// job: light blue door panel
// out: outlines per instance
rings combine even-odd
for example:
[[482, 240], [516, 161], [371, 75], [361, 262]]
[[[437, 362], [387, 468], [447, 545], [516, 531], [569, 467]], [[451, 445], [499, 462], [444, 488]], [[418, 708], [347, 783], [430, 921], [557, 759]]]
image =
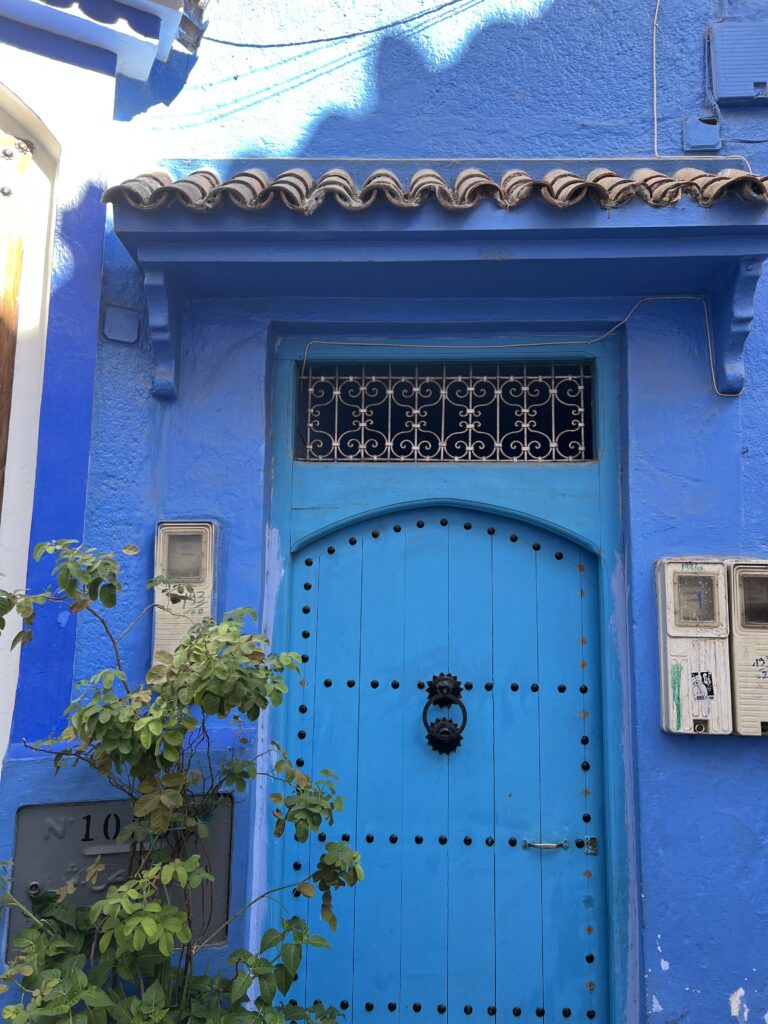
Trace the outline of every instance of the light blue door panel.
[[[303, 683], [290, 697], [288, 736], [312, 774], [327, 766], [338, 773], [347, 804], [325, 839], [348, 836], [364, 857], [365, 883], [337, 898], [338, 929], [330, 938], [333, 950], [310, 950], [297, 985], [296, 998], [334, 1002], [354, 1024], [404, 1021], [451, 1022], [494, 1016], [507, 1020], [608, 1020], [605, 855], [601, 791], [600, 662], [597, 574], [593, 558], [578, 546], [536, 526], [462, 508], [429, 507], [378, 516], [313, 541], [294, 556], [290, 604], [290, 646], [303, 656]], [[463, 683], [468, 723], [458, 750], [446, 756], [429, 748], [421, 718], [430, 678], [449, 671]], [[290, 895], [290, 887], [317, 855], [324, 840], [316, 836], [309, 848], [290, 842], [276, 845], [272, 883], [289, 885], [283, 908], [306, 913], [306, 903]], [[328, 934], [313, 904], [308, 914], [312, 929]], [[458, 718], [457, 709], [432, 708], [431, 716]], [[564, 843], [553, 850], [531, 844]]]
[[[493, 680], [492, 551], [490, 527], [470, 514], [454, 513], [440, 516], [424, 511], [425, 529], [445, 530], [449, 533], [448, 585], [448, 669], [465, 684], [464, 698], [471, 724], [457, 753], [447, 755], [449, 779], [449, 872], [447, 896], [449, 915], [448, 960], [448, 1008], [450, 1019], [458, 1020], [471, 1009], [472, 1013], [485, 1015], [492, 1006], [494, 1011], [496, 925], [493, 888], [495, 850], [493, 753], [494, 749], [493, 690], [485, 687]], [[438, 662], [435, 672], [445, 671]]]
[[538, 618], [535, 588], [537, 555], [523, 527], [503, 520], [498, 527], [493, 546], [493, 591], [495, 751], [496, 832], [498, 837], [495, 881], [497, 926], [502, 928], [505, 941], [496, 945], [497, 1007], [521, 1011], [521, 1020], [534, 1021], [536, 1009], [543, 1005], [542, 974], [541, 856], [534, 851], [523, 851], [521, 843], [534, 827], [538, 839], [540, 806], [538, 700], [531, 687], [538, 680], [538, 644], [531, 641], [537, 636]]
[[[447, 842], [449, 829], [448, 762], [426, 746], [421, 718], [426, 693], [413, 684], [437, 672], [423, 667], [445, 663], [448, 651], [449, 569], [448, 531], [415, 527], [418, 517], [411, 513], [395, 517], [395, 524], [402, 527], [406, 576], [404, 640], [404, 688], [403, 755], [404, 871], [402, 880], [401, 991], [401, 1020], [413, 1020], [414, 1006], [419, 1005], [426, 1020], [435, 1020], [435, 1008], [446, 1004], [449, 968], [447, 960], [449, 849]], [[421, 570], [424, 563], [431, 567], [429, 571]]]
[[[306, 662], [302, 698], [311, 710], [311, 732], [307, 740], [311, 753], [305, 764], [309, 774], [315, 778], [323, 768], [331, 768], [343, 779], [343, 792], [348, 802], [342, 825], [336, 832], [345, 832], [355, 839], [355, 813], [357, 797], [360, 685], [360, 616], [362, 569], [362, 548], [350, 544], [345, 536], [337, 541], [340, 551], [336, 553], [332, 539], [299, 554], [293, 576], [293, 649], [306, 654], [305, 622], [316, 612], [316, 635], [310, 638], [316, 649], [315, 662]], [[306, 999], [338, 1004], [351, 1001], [354, 964], [354, 893], [341, 891], [335, 905], [338, 919], [332, 950], [311, 950], [307, 956], [306, 977]], [[320, 902], [316, 900], [310, 904], [309, 924], [314, 932], [327, 932], [320, 918]], [[318, 835], [309, 844], [309, 864], [314, 865], [324, 845]], [[307, 559], [312, 559], [317, 581], [309, 591], [305, 584], [311, 580], [305, 573]], [[298, 721], [291, 708], [290, 723]], [[329, 834], [328, 839], [338, 839], [338, 834]]]
[[[402, 914], [400, 895], [403, 866], [403, 787], [404, 709], [401, 690], [404, 673], [403, 631], [404, 627], [405, 564], [400, 537], [389, 529], [374, 538], [369, 530], [361, 530], [359, 538], [363, 560], [361, 618], [359, 749], [362, 765], [371, 757], [381, 758], [379, 770], [358, 770], [357, 835], [367, 871], [377, 880], [374, 886], [361, 885], [354, 893], [355, 934], [368, 937], [367, 945], [355, 947], [353, 1006], [357, 1018], [380, 1022], [392, 1018], [388, 1005], [397, 1000], [400, 983], [400, 942]], [[368, 967], [360, 972], [357, 962], [358, 955], [367, 957]], [[382, 900], [382, 892], [392, 896]]]

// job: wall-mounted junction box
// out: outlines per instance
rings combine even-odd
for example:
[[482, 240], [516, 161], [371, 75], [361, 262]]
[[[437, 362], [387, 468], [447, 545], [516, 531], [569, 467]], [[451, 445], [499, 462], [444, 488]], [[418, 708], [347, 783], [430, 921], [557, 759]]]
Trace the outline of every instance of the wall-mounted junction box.
[[735, 732], [744, 735], [768, 735], [768, 561], [746, 560], [729, 562], [730, 605], [731, 621], [731, 659], [734, 723]]
[[172, 603], [161, 585], [155, 588], [155, 610], [153, 640], [153, 657], [160, 651], [171, 653], [193, 626], [212, 614], [214, 595], [215, 552], [216, 532], [213, 522], [160, 522], [157, 527], [155, 549], [155, 578], [168, 578], [190, 585], [193, 589], [190, 599]]
[[656, 563], [660, 643], [662, 729], [674, 733], [725, 734], [732, 733], [727, 572], [724, 560], [702, 561], [677, 558], [665, 558]]
[[709, 62], [711, 75], [711, 90], [719, 104], [768, 103], [768, 20], [757, 21], [722, 21], [711, 24], [708, 29]]

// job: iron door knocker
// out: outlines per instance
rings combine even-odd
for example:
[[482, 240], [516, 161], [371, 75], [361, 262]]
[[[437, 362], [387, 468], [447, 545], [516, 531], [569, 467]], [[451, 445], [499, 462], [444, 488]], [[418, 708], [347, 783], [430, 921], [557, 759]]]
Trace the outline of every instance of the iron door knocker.
[[[438, 753], [449, 754], [458, 748], [461, 743], [463, 733], [467, 723], [467, 710], [461, 699], [463, 686], [456, 676], [447, 673], [434, 676], [427, 686], [427, 698], [423, 711], [422, 718], [426, 731], [426, 738], [429, 746]], [[461, 713], [461, 722], [458, 723], [447, 717], [441, 717], [430, 722], [428, 715], [432, 706], [443, 708], [457, 706]]]

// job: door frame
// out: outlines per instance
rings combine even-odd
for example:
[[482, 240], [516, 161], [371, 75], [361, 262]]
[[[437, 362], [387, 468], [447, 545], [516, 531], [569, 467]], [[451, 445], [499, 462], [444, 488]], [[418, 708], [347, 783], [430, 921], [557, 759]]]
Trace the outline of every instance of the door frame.
[[[632, 733], [623, 532], [621, 517], [621, 453], [620, 333], [596, 342], [580, 342], [587, 333], [581, 325], [558, 331], [557, 342], [551, 341], [545, 328], [531, 332], [528, 319], [524, 336], [516, 324], [490, 334], [487, 324], [461, 325], [460, 338], [467, 339], [466, 351], [457, 351], [457, 325], [427, 331], [401, 324], [393, 330], [372, 323], [362, 330], [324, 328], [308, 334], [305, 325], [273, 329], [271, 340], [270, 462], [272, 474], [267, 533], [263, 623], [277, 650], [289, 644], [292, 555], [304, 545], [329, 532], [376, 515], [437, 504], [466, 508], [528, 521], [582, 545], [597, 557], [600, 585], [601, 670], [604, 741], [604, 803], [606, 835], [610, 1003], [612, 1024], [627, 1024], [637, 1019], [641, 975], [636, 823], [633, 778]], [[594, 414], [597, 459], [589, 464], [364, 464], [294, 463], [295, 367], [308, 357], [314, 362], [465, 360], [475, 345], [472, 362], [507, 360], [593, 361], [595, 367]], [[365, 475], [366, 486], [350, 489], [349, 475]], [[540, 515], [541, 494], [547, 495], [547, 519]], [[264, 805], [254, 808], [257, 816], [267, 819]]]

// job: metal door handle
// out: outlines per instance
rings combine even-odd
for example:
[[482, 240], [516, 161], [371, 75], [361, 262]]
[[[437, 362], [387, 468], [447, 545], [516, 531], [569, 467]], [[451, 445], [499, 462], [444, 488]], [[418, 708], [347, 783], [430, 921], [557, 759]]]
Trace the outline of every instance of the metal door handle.
[[[426, 733], [426, 738], [429, 746], [440, 754], [449, 754], [457, 749], [461, 743], [464, 730], [468, 719], [467, 710], [461, 698], [463, 684], [453, 675], [445, 673], [434, 676], [427, 686], [427, 699], [423, 709], [422, 718]], [[433, 706], [444, 708], [457, 706], [461, 714], [461, 722], [457, 723], [446, 716], [430, 722], [428, 715]]]
[[565, 850], [569, 849], [569, 844], [567, 840], [552, 843], [544, 842], [532, 842], [527, 840], [523, 840], [522, 845], [523, 849], [529, 849], [529, 848], [545, 850], [553, 850], [561, 848]]

